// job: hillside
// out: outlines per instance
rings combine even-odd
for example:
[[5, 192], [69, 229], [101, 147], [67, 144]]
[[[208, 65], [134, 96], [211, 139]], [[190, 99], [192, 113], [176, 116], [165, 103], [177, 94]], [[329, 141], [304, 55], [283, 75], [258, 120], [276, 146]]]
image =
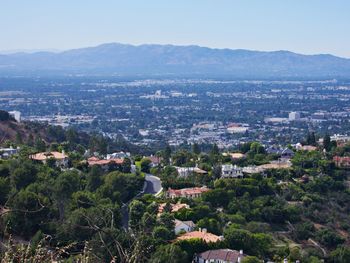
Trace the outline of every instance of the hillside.
[[[85, 145], [88, 145], [90, 137], [84, 133], [78, 133], [74, 131], [70, 130], [66, 131], [60, 127], [56, 127], [38, 123], [32, 122], [24, 122], [18, 123], [12, 118], [6, 119], [0, 118], [0, 145], [4, 144], [7, 140], [19, 144], [34, 144], [38, 139], [42, 140], [47, 144], [54, 142], [60, 143], [72, 137], [76, 137], [76, 141]], [[4, 111], [0, 111], [0, 113], [7, 113]]]
[[266, 52], [245, 50], [217, 49], [195, 46], [151, 45], [143, 45], [137, 46], [112, 43], [94, 47], [70, 50], [58, 53], [46, 52], [9, 54], [0, 56], [0, 73], [5, 74], [17, 74], [21, 73], [50, 74], [115, 74], [170, 75], [225, 76], [247, 78], [319, 77], [323, 78], [338, 77], [350, 77], [350, 59], [341, 58], [330, 55], [303, 55], [285, 51]]

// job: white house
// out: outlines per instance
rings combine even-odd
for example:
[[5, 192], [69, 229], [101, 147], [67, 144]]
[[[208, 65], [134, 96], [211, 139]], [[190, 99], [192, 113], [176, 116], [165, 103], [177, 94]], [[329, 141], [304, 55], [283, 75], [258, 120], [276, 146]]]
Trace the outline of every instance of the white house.
[[122, 151], [121, 152], [117, 152], [109, 154], [107, 154], [106, 158], [107, 160], [112, 159], [121, 159], [130, 158], [131, 154], [130, 156], [130, 152], [126, 152], [126, 153]]
[[0, 159], [6, 159], [12, 156], [13, 155], [18, 153], [19, 149], [20, 148], [16, 148], [16, 149], [11, 146], [10, 148], [0, 148]]
[[197, 167], [175, 167], [180, 177], [187, 177], [192, 174], [194, 173], [201, 174], [207, 174], [207, 171], [201, 169]]
[[196, 263], [241, 263], [246, 256], [243, 252], [243, 250], [238, 251], [229, 249], [219, 249], [215, 250], [210, 250], [197, 254], [195, 254], [193, 262]]
[[193, 221], [183, 221], [176, 219], [175, 220], [175, 226], [174, 231], [176, 235], [184, 231], [188, 233], [193, 231], [195, 227], [195, 225]]
[[222, 165], [221, 172], [222, 176], [220, 177], [225, 178], [236, 178], [243, 177], [243, 170], [242, 168], [235, 165], [230, 164], [228, 165]]

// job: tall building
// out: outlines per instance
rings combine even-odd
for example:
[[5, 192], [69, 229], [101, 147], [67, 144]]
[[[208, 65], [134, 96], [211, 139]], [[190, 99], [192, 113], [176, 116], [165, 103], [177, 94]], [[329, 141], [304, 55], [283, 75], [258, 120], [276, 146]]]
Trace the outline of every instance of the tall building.
[[298, 112], [290, 112], [289, 115], [289, 121], [295, 121], [300, 119], [300, 113]]
[[17, 111], [10, 111], [9, 114], [18, 122], [22, 121], [21, 120], [21, 112]]

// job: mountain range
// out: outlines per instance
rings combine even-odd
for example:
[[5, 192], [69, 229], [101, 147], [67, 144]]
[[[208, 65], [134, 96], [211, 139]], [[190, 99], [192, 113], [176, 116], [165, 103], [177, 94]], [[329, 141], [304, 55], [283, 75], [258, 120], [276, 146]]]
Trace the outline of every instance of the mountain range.
[[197, 46], [151, 45], [141, 45], [137, 46], [124, 44], [111, 43], [87, 48], [75, 49], [59, 52], [45, 52], [4, 54], [0, 55], [0, 74], [75, 74], [98, 75], [178, 75], [219, 76], [246, 78], [323, 78], [350, 77], [350, 59], [342, 58], [327, 54], [313, 55], [304, 55], [286, 51], [279, 51], [267, 52], [238, 49], [215, 49]]

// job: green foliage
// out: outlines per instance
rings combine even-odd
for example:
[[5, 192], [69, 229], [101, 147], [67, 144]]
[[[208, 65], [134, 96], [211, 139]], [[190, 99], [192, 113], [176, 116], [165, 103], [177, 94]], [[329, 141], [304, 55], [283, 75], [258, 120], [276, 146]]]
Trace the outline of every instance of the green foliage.
[[221, 235], [222, 233], [221, 226], [219, 222], [215, 219], [206, 217], [199, 220], [196, 225], [199, 228], [206, 228], [208, 232], [218, 235]]
[[170, 245], [165, 245], [158, 247], [156, 251], [152, 256], [149, 262], [152, 263], [183, 263], [188, 262], [187, 260], [188, 256], [186, 252], [185, 252], [177, 245], [172, 244]]
[[344, 239], [337, 234], [333, 231], [329, 229], [322, 229], [316, 232], [316, 237], [319, 242], [324, 245], [330, 248], [334, 248], [343, 243], [344, 243]]
[[133, 200], [129, 206], [129, 223], [131, 228], [135, 228], [136, 229], [141, 227], [140, 223], [143, 215], [146, 209], [146, 207], [141, 201], [137, 200]]
[[141, 188], [143, 184], [143, 179], [140, 175], [134, 174], [124, 174], [120, 172], [116, 171], [108, 174], [103, 177], [103, 184], [96, 190], [100, 195], [105, 198], [110, 198], [114, 202], [126, 202], [136, 195]]
[[36, 233], [40, 228], [43, 223], [48, 219], [48, 209], [45, 207], [49, 204], [47, 198], [35, 193], [28, 190], [20, 190], [11, 201], [11, 206], [12, 212], [8, 214], [8, 218], [7, 219], [10, 230], [21, 235], [25, 237], [30, 237]]
[[141, 161], [140, 165], [141, 167], [141, 172], [148, 173], [150, 173], [150, 170], [151, 160], [147, 158], [143, 158]]
[[34, 182], [36, 179], [37, 170], [35, 166], [31, 162], [27, 161], [21, 161], [23, 162], [17, 161], [15, 161], [11, 163], [11, 185], [17, 189], [20, 189], [25, 187]]
[[8, 199], [8, 196], [11, 190], [11, 187], [9, 178], [0, 177], [0, 205], [4, 205]]
[[242, 263], [259, 263], [262, 261], [260, 260], [256, 257], [252, 256], [246, 256], [246, 258], [245, 256], [241, 262]]
[[345, 263], [350, 262], [350, 248], [347, 246], [339, 246], [338, 248], [331, 252], [330, 257], [331, 262], [334, 263]]
[[305, 223], [300, 223], [295, 226], [296, 237], [300, 240], [306, 240], [309, 238], [313, 236], [315, 229], [312, 223], [308, 222], [303, 222]]
[[243, 229], [238, 229], [233, 226], [229, 226], [224, 232], [225, 241], [230, 249], [243, 249], [248, 254], [259, 256], [263, 256], [267, 254], [271, 243], [271, 236], [266, 234], [260, 233], [255, 234]]
[[155, 240], [158, 240], [162, 242], [172, 239], [174, 235], [173, 235], [172, 231], [170, 231], [167, 227], [163, 226], [158, 226], [153, 229], [152, 235]]

